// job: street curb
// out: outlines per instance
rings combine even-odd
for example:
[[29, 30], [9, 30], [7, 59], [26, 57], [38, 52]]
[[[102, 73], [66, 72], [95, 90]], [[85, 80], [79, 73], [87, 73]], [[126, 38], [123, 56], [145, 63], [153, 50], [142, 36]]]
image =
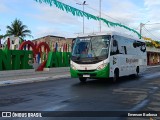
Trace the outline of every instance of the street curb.
[[4, 71], [0, 71], [0, 77], [7, 77], [16, 76], [17, 74], [17, 76], [32, 75], [44, 73], [44, 74], [54, 72], [54, 73], [57, 72], [55, 73], [65, 72], [69, 72], [69, 67], [60, 67], [58, 68], [52, 68], [46, 69], [43, 71], [35, 71], [34, 69], [20, 70], [12, 70]]
[[27, 74], [35, 73], [35, 70], [33, 69], [27, 69], [25, 70], [10, 70], [4, 71], [0, 71], [0, 77], [8, 76], [12, 76], [24, 74], [29, 75]]
[[160, 65], [156, 65], [158, 66], [147, 66], [147, 70], [149, 68], [153, 68], [160, 67]]
[[50, 77], [38, 77], [34, 78], [22, 79], [12, 80], [8, 80], [0, 81], [0, 87], [3, 86], [15, 85], [20, 84], [31, 83], [45, 81], [56, 80], [62, 78], [60, 79], [65, 78], [70, 78], [70, 74], [66, 74], [64, 75], [57, 75]]

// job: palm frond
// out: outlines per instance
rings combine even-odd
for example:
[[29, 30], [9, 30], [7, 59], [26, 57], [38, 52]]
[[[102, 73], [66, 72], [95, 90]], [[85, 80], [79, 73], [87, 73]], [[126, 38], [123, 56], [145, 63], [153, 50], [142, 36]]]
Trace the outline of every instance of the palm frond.
[[12, 25], [5, 27], [7, 28], [6, 35], [6, 36], [13, 35], [16, 37], [24, 37], [29, 36], [30, 38], [31, 34], [31, 31], [27, 29], [29, 28], [25, 25], [23, 25], [22, 21], [21, 21], [17, 19], [16, 19], [10, 24]]

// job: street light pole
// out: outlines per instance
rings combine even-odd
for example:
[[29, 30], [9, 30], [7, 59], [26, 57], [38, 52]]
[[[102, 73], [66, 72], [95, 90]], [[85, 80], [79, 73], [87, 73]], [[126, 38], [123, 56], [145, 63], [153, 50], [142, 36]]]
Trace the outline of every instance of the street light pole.
[[140, 23], [140, 34], [142, 37], [142, 30], [143, 26], [147, 24], [149, 22], [151, 21], [148, 21], [148, 22], [144, 23], [146, 24]]
[[[85, 1], [81, 4], [82, 3], [77, 3], [75, 4], [82, 5], [83, 7], [83, 13], [84, 11], [84, 6], [89, 4], [86, 4], [86, 1]], [[84, 14], [83, 16], [83, 35], [84, 33]]]
[[[101, 2], [103, 1], [99, 0], [99, 18], [101, 18]], [[99, 21], [100, 33], [101, 31], [101, 20], [99, 20]]]
[[[83, 15], [83, 34], [84, 34], [84, 15]], [[84, 3], [83, 3], [83, 12], [84, 12]], [[85, 2], [85, 1], [84, 1]]]
[[142, 27], [146, 24], [140, 23], [140, 24], [140, 35], [142, 35]]

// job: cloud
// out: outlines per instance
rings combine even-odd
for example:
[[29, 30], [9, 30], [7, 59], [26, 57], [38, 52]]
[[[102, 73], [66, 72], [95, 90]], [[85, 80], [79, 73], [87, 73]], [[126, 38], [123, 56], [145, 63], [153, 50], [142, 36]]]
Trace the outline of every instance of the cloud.
[[147, 16], [149, 21], [151, 22], [147, 24], [152, 24], [150, 25], [145, 25], [146, 29], [150, 32], [148, 32], [144, 30], [144, 34], [146, 34], [146, 36], [151, 37], [153, 37], [155, 39], [160, 40], [160, 36], [159, 32], [160, 34], [159, 27], [160, 29], [160, 24], [153, 24], [156, 23], [160, 23], [160, 18], [159, 14], [160, 8], [160, 1], [158, 0], [144, 0], [144, 5], [146, 9], [146, 16]]
[[55, 35], [56, 37], [56, 33], [58, 36], [71, 37], [76, 35], [74, 34], [80, 32], [80, 30], [82, 23], [82, 18], [73, 16], [71, 13], [67, 13], [63, 11], [60, 10], [54, 6], [50, 7], [49, 5], [45, 4], [38, 4], [38, 6], [36, 2], [36, 4], [32, 6], [35, 7], [35, 8], [37, 12], [33, 13], [30, 13], [29, 16], [33, 19], [38, 21], [41, 25], [39, 26], [35, 26], [35, 31], [36, 29], [35, 36], [41, 37], [43, 35], [50, 35], [48, 34]]
[[147, 14], [148, 18], [149, 16], [150, 22], [156, 22], [160, 20], [160, 16], [158, 15], [160, 10], [160, 6], [159, 8], [160, 4], [160, 1], [158, 0], [153, 0], [155, 1], [151, 0], [144, 0], [144, 4], [147, 10], [146, 16]]
[[47, 35], [61, 36], [64, 37], [76, 37], [76, 34], [72, 35], [74, 34], [69, 32], [71, 31], [67, 31], [66, 29], [61, 29], [58, 27], [53, 28], [52, 26], [48, 27], [50, 26], [40, 26], [36, 28], [34, 34], [34, 35], [37, 37], [33, 39], [39, 38]]
[[0, 12], [3, 12], [8, 10], [6, 6], [4, 4], [0, 4]]
[[144, 5], [148, 7], [149, 8], [151, 8], [155, 6], [159, 6], [160, 5], [160, 1], [158, 0], [144, 0]]
[[[0, 7], [0, 12], [10, 14], [8, 13], [12, 14], [11, 13], [13, 14], [15, 12], [15, 8], [18, 6], [19, 8], [20, 6], [18, 5], [22, 3], [23, 4], [25, 3], [19, 0], [1, 0]], [[13, 7], [14, 5], [14, 9]], [[18, 10], [18, 12], [19, 12], [19, 11]]]
[[[158, 15], [160, 10], [160, 6], [159, 8], [160, 5], [160, 1], [159, 3], [155, 4], [150, 5], [152, 4], [147, 4], [145, 1], [145, 6], [147, 10], [147, 14], [146, 14], [150, 20], [151, 22], [155, 22], [160, 20], [160, 16]], [[158, 6], [157, 4], [158, 4], [159, 4]]]
[[121, 21], [120, 22], [126, 25], [128, 25], [139, 22], [141, 18], [142, 17], [138, 17], [141, 15], [140, 10], [141, 9], [137, 6], [139, 5], [137, 5], [131, 1], [127, 0], [122, 1], [124, 2], [119, 2], [119, 0], [109, 0], [108, 5], [109, 3], [110, 8], [109, 11], [107, 9], [108, 13], [108, 15], [113, 17], [113, 18], [117, 19], [117, 21], [113, 20], [113, 21], [117, 22]]
[[[159, 4], [160, 6], [160, 1], [158, 0], [144, 0], [144, 2], [141, 1], [142, 4], [140, 6], [140, 1], [136, 2], [133, 0], [123, 0], [123, 2], [118, 0], [102, 0], [102, 12], [106, 14], [107, 15], [102, 15], [102, 17], [113, 22], [116, 22], [121, 23], [132, 28], [138, 28], [138, 27], [142, 21], [144, 23], [150, 20], [152, 24], [153, 23], [158, 21], [160, 20], [160, 16], [158, 15], [158, 11], [160, 11]], [[34, 6], [38, 12], [39, 13], [31, 13], [30, 15], [32, 18], [37, 20], [41, 22], [41, 27], [36, 26], [36, 29], [38, 29], [39, 33], [38, 32], [35, 34], [39, 36], [43, 34], [43, 35], [56, 33], [56, 34], [64, 36], [71, 36], [76, 34], [74, 33], [82, 32], [82, 18], [76, 17], [71, 14], [60, 10], [54, 6], [50, 7], [49, 5], [43, 4], [38, 4], [34, 5]], [[85, 17], [85, 32], [93, 32], [99, 31], [99, 22], [97, 21], [91, 20], [87, 20]], [[99, 1], [97, 0], [87, 0], [87, 2], [88, 6], [85, 6], [85, 11], [94, 15], [98, 16], [99, 12], [95, 10], [90, 9], [89, 6], [98, 10], [100, 8], [98, 7]], [[114, 28], [112, 27], [108, 28], [107, 24], [102, 23], [102, 29], [103, 31], [110, 30], [114, 30], [128, 33], [130, 34], [131, 32], [126, 30], [123, 28], [116, 27]], [[76, 2], [84, 2], [80, 0], [73, 0], [69, 1], [63, 0], [59, 0], [63, 2], [79, 9], [82, 9], [82, 6], [76, 5]], [[146, 28], [154, 34], [158, 35], [158, 29], [160, 29], [156, 26], [150, 26], [148, 29], [146, 25]], [[148, 32], [143, 31], [144, 34], [150, 36], [148, 37], [153, 37], [147, 33]]]
[[70, 25], [77, 24], [79, 22], [78, 18], [71, 15], [72, 14], [67, 14], [66, 12], [62, 11], [55, 7], [56, 6], [50, 7], [49, 5], [43, 4], [38, 4], [40, 5], [36, 6], [36, 8], [39, 12], [39, 14], [31, 14], [31, 16], [39, 20], [42, 20], [48, 23], [55, 24], [72, 24]]
[[[2, 3], [0, 5], [0, 13], [4, 13], [9, 12], [12, 10], [10, 9], [9, 8], [6, 4]], [[1, 15], [1, 17], [2, 17], [2, 16]]]

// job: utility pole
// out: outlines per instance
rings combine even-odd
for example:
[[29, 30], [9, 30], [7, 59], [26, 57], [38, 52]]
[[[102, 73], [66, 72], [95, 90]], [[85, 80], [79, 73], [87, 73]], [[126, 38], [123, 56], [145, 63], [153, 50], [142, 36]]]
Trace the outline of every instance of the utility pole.
[[[89, 4], [86, 4], [86, 1], [82, 2], [84, 3], [77, 3], [75, 4], [82, 5], [83, 7], [83, 13], [84, 11], [84, 6], [87, 5]], [[83, 35], [84, 33], [84, 14], [83, 16]]]
[[[103, 1], [99, 0], [99, 18], [101, 18], [101, 2]], [[100, 33], [101, 31], [101, 20], [99, 20], [99, 21]]]
[[[140, 34], [142, 37], [142, 29], [145, 24], [146, 26], [146, 23], [151, 22], [149, 21], [144, 24], [142, 23], [140, 23]], [[141, 38], [140, 37], [140, 39], [141, 39]]]
[[140, 35], [142, 35], [142, 27], [146, 24], [140, 23], [140, 24]]

